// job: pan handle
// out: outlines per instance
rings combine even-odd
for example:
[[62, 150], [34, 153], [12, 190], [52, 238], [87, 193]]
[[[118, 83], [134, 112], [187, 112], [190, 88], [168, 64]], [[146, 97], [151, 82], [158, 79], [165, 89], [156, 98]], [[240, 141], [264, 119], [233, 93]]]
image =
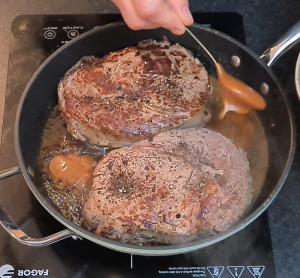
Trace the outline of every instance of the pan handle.
[[267, 60], [267, 65], [270, 67], [275, 61], [278, 58], [294, 45], [299, 41], [300, 37], [300, 21], [299, 21], [286, 32], [275, 44], [264, 52], [260, 57], [261, 58], [266, 58]]
[[15, 167], [5, 170], [1, 172], [0, 173], [0, 180], [3, 179], [10, 177], [17, 174], [21, 173], [21, 170], [19, 166]]
[[[68, 229], [63, 230], [52, 235], [42, 238], [31, 238], [20, 229], [16, 223], [12, 220], [3, 207], [0, 202], [0, 225], [15, 239], [19, 242], [26, 245], [36, 247], [41, 247], [49, 245], [69, 237], [71, 237], [76, 240], [76, 239], [82, 239], [72, 231]], [[19, 167], [14, 167], [0, 173], [0, 180], [14, 175], [22, 172]]]

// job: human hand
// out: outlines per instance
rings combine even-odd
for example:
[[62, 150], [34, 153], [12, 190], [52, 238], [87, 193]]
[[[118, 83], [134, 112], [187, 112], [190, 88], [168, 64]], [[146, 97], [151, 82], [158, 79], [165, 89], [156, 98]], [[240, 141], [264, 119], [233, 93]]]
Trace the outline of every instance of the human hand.
[[185, 30], [185, 26], [191, 25], [193, 23], [193, 19], [189, 9], [188, 0], [112, 0], [115, 4], [120, 10], [122, 14], [125, 21], [130, 28], [134, 30], [145, 29], [152, 29], [156, 28], [161, 27], [168, 29], [175, 34], [179, 35], [183, 34]]

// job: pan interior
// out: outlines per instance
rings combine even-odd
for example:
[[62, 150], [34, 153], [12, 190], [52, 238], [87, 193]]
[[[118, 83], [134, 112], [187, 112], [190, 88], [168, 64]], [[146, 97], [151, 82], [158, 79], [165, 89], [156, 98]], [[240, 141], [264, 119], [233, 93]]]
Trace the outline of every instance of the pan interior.
[[[133, 246], [98, 237], [74, 224], [63, 217], [49, 198], [42, 181], [38, 160], [42, 134], [46, 123], [57, 103], [57, 86], [64, 73], [76, 63], [82, 56], [91, 55], [101, 57], [107, 53], [137, 44], [141, 40], [149, 38], [160, 40], [165, 34], [172, 43], [179, 43], [193, 52], [202, 62], [210, 74], [215, 75], [214, 67], [208, 58], [188, 35], [176, 36], [163, 29], [138, 31], [132, 31], [125, 24], [117, 23], [95, 29], [83, 35], [61, 48], [48, 58], [35, 74], [26, 88], [19, 105], [16, 124], [16, 149], [19, 162], [29, 187], [40, 202], [52, 215], [66, 226], [83, 236], [97, 243], [113, 249], [129, 253], [155, 255], [177, 254], [202, 248], [229, 236], [238, 231], [255, 219], [265, 208], [278, 192], [282, 185], [286, 176], [292, 160], [294, 145], [293, 123], [287, 101], [274, 77], [255, 55], [239, 43], [218, 32], [197, 26], [191, 27], [196, 36], [202, 41], [213, 54], [217, 60], [221, 61], [228, 73], [238, 77], [243, 81], [258, 91], [263, 82], [268, 84], [269, 92], [266, 97], [267, 109], [255, 114], [264, 132], [262, 138], [266, 145], [265, 150], [265, 163], [267, 164], [263, 186], [257, 191], [252, 206], [241, 221], [225, 232], [211, 238], [196, 241], [190, 244], [157, 247], [139, 246]], [[241, 66], [237, 68], [230, 66], [230, 60], [233, 55], [239, 56], [241, 60]], [[30, 176], [29, 167], [34, 174]]]

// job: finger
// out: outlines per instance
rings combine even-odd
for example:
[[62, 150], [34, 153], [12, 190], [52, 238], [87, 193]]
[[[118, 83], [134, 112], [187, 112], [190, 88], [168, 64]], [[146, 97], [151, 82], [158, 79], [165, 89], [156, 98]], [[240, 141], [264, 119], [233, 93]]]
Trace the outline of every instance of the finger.
[[132, 0], [132, 3], [137, 15], [142, 19], [153, 24], [155, 24], [170, 30], [175, 34], [179, 35], [184, 33], [185, 27], [180, 18], [173, 9], [172, 10], [165, 1], [161, 0]]
[[189, 8], [188, 0], [166, 0], [166, 2], [176, 13], [180, 18], [185, 26], [189, 26], [189, 25], [193, 24], [194, 21], [190, 11]]
[[152, 29], [160, 27], [160, 25], [159, 24], [155, 24], [151, 22], [145, 20], [140, 17], [139, 16], [136, 12], [133, 5], [131, 0], [112, 0], [112, 1], [120, 10], [124, 19], [124, 20], [129, 27], [134, 30], [147, 29]]

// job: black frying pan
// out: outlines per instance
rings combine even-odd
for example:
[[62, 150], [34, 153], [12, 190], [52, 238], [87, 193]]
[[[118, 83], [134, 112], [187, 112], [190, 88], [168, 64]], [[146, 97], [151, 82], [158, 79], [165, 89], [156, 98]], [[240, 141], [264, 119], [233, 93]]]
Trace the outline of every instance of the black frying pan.
[[[74, 224], [62, 216], [48, 196], [39, 173], [38, 159], [42, 133], [46, 122], [57, 103], [57, 86], [64, 73], [69, 69], [82, 57], [88, 55], [102, 56], [112, 51], [135, 45], [141, 40], [149, 38], [160, 40], [165, 34], [172, 43], [178, 43], [194, 52], [205, 65], [209, 73], [214, 73], [213, 65], [200, 49], [193, 39], [187, 33], [182, 36], [176, 36], [164, 29], [134, 31], [130, 29], [123, 23], [113, 23], [90, 31], [78, 37], [59, 49], [49, 57], [32, 77], [24, 92], [20, 102], [16, 118], [15, 131], [16, 152], [20, 167], [29, 187], [38, 200], [50, 214], [69, 229], [43, 239], [32, 239], [22, 232], [7, 215], [4, 209], [0, 205], [0, 224], [19, 241], [28, 245], [39, 246], [44, 246], [69, 236], [86, 238], [98, 244], [118, 251], [142, 255], [168, 255], [188, 252], [205, 247], [226, 238], [242, 229], [258, 217], [268, 206], [273, 200], [281, 188], [291, 166], [295, 148], [295, 126], [289, 103], [276, 78], [269, 68], [249, 49], [235, 40], [217, 31], [196, 25], [189, 28], [196, 36], [213, 54], [217, 61], [221, 61], [225, 69], [231, 74], [238, 77], [259, 92], [262, 83], [266, 83], [270, 90], [265, 97], [267, 104], [267, 108], [257, 114], [263, 126], [268, 143], [269, 163], [264, 184], [255, 201], [241, 220], [228, 230], [211, 237], [184, 244], [168, 246], [138, 246], [126, 244], [100, 237]], [[231, 67], [230, 62], [233, 55], [239, 56], [242, 64], [238, 67]]]

